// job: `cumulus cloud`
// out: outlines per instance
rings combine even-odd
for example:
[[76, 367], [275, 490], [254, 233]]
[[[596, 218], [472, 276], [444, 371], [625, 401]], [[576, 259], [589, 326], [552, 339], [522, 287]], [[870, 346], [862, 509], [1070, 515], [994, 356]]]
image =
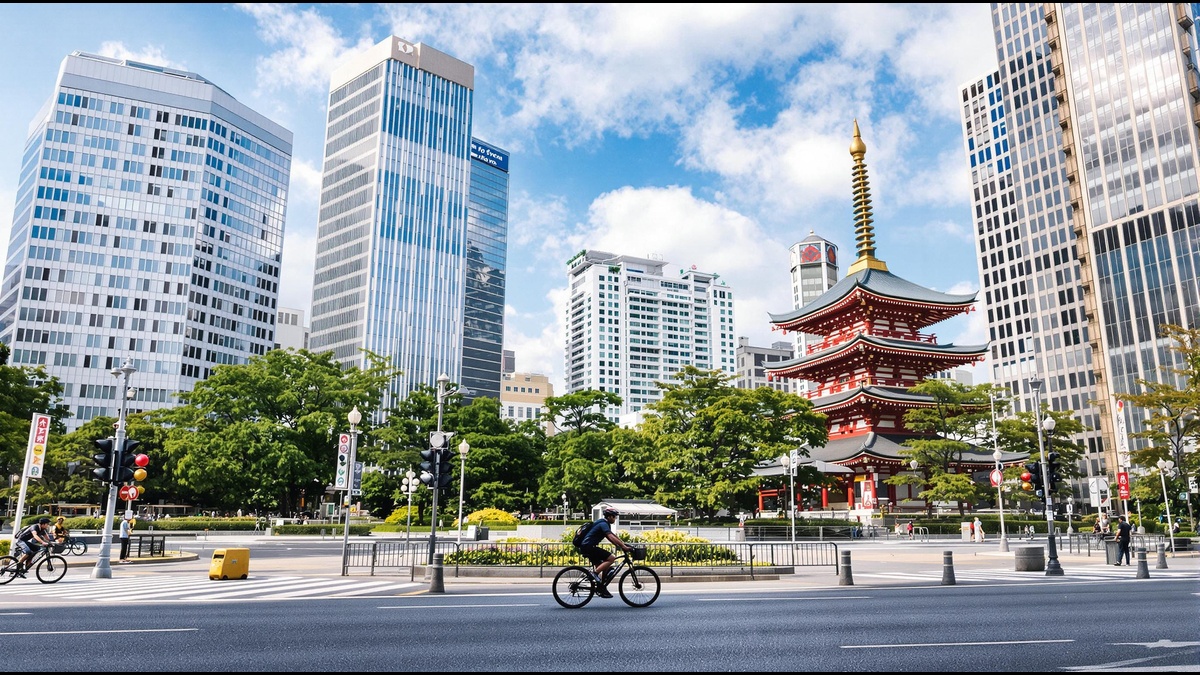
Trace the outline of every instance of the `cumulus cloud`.
[[181, 70], [187, 70], [186, 64], [176, 62], [166, 56], [165, 49], [160, 46], [147, 46], [137, 50], [131, 49], [121, 42], [115, 41], [105, 41], [99, 49], [99, 55], [117, 59], [127, 60]]
[[267, 4], [239, 4], [238, 8], [255, 18], [260, 36], [266, 44], [276, 46], [278, 50], [260, 59], [256, 66], [260, 88], [268, 90], [286, 88], [304, 92], [328, 94], [331, 71], [343, 56], [370, 46], [378, 41], [366, 36], [356, 39], [342, 37], [329, 19], [313, 8], [298, 9], [291, 5]]

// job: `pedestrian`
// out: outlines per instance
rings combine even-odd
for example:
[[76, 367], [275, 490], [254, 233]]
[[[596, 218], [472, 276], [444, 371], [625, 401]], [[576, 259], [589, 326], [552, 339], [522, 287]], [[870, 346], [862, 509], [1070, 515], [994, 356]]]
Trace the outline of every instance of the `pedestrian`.
[[974, 539], [976, 543], [984, 543], [984, 532], [981, 521], [978, 517], [975, 517], [973, 523]]
[[910, 520], [907, 525], [907, 533], [910, 540], [914, 539], [914, 523]]
[[131, 514], [127, 514], [121, 523], [119, 536], [120, 540], [120, 548], [119, 563], [130, 563], [129, 557], [130, 549], [130, 538], [133, 518]]
[[1131, 526], [1126, 520], [1125, 515], [1119, 516], [1117, 528], [1117, 540], [1119, 548], [1117, 559], [1115, 566], [1120, 566], [1123, 559], [1126, 566], [1130, 565]]

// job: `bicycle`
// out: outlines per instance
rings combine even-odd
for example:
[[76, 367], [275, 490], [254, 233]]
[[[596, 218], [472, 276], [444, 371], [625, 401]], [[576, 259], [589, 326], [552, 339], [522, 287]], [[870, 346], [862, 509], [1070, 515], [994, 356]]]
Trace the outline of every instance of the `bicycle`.
[[88, 549], [88, 544], [80, 539], [74, 537], [68, 536], [64, 540], [56, 542], [55, 553], [61, 553], [66, 552], [77, 556], [86, 554]]
[[[608, 572], [602, 586], [606, 589], [613, 579], [618, 579], [618, 589], [620, 597], [627, 605], [637, 608], [649, 607], [657, 598], [661, 590], [661, 582], [656, 572], [648, 566], [633, 564], [646, 559], [646, 547], [634, 546], [632, 552], [624, 552]], [[584, 607], [597, 593], [596, 582], [589, 570], [582, 566], [568, 566], [557, 573], [552, 586], [553, 596], [558, 604], [565, 608], [571, 609]]]
[[[66, 558], [53, 552], [52, 545], [38, 547], [24, 570], [35, 569], [38, 580], [44, 584], [50, 584], [61, 580], [66, 573], [68, 565]], [[21, 575], [23, 569], [16, 556], [2, 556], [0, 560], [0, 585], [6, 584]]]

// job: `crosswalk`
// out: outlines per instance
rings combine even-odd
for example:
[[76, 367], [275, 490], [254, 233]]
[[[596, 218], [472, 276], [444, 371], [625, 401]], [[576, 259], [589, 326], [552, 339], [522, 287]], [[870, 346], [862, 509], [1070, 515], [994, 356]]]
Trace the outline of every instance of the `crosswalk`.
[[[1039, 580], [1062, 581], [1115, 581], [1136, 579], [1137, 566], [1104, 566], [1089, 565], [1064, 570], [1064, 576], [1047, 577], [1044, 572], [1017, 572], [1010, 568], [984, 568], [954, 569], [954, 583], [973, 582], [1006, 582]], [[943, 570], [937, 570], [906, 572], [867, 572], [853, 571], [853, 578], [919, 582], [942, 582]], [[1150, 567], [1148, 571], [1150, 579], [1200, 579], [1199, 575], [1193, 570], [1161, 569]]]
[[13, 596], [31, 596], [78, 601], [92, 600], [102, 602], [134, 597], [145, 601], [168, 602], [206, 602], [369, 597], [389, 597], [413, 592], [428, 585], [405, 581], [347, 577], [251, 576], [247, 579], [214, 581], [203, 577], [182, 577], [167, 575], [146, 575], [104, 579], [69, 575], [54, 585], [16, 582], [0, 587], [0, 600]]

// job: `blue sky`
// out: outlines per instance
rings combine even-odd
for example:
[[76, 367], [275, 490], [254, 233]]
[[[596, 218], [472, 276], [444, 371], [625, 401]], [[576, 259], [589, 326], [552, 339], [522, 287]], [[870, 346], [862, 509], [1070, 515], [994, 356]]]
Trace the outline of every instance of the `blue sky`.
[[[511, 190], [505, 347], [516, 352], [518, 370], [545, 373], [561, 388], [566, 260], [583, 248], [662, 257], [670, 269], [691, 267], [720, 274], [737, 295], [737, 334], [763, 346], [783, 337], [771, 331], [767, 313], [791, 310], [788, 247], [813, 231], [839, 245], [844, 268], [854, 256], [849, 145], [856, 118], [867, 146], [878, 254], [898, 276], [939, 290], [970, 293], [980, 288], [972, 234], [969, 178], [959, 117], [960, 87], [996, 69], [989, 4], [766, 5], [322, 4], [21, 4], [0, 4], [0, 93], [0, 241], [7, 242], [19, 169], [29, 123], [50, 95], [62, 60], [75, 50], [195, 71], [294, 133], [292, 187], [288, 205], [280, 303], [307, 310], [310, 305], [316, 217], [329, 73], [342, 56], [395, 35], [451, 54], [476, 68], [474, 136], [510, 151]], [[942, 342], [979, 343], [988, 340], [982, 311], [932, 327]]]

